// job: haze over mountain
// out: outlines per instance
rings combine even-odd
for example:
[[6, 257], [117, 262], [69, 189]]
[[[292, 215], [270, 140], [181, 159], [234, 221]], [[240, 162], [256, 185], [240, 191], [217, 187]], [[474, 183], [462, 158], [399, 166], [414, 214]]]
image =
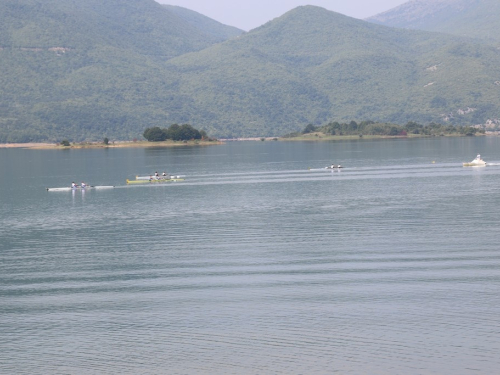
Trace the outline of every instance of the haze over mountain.
[[500, 42], [500, 24], [498, 21], [500, 13], [500, 1], [496, 0], [412, 0], [406, 3], [388, 11], [366, 19], [368, 21], [388, 26], [404, 28], [443, 32], [461, 36], [471, 37], [485, 40], [491, 42]]
[[[320, 125], [330, 121], [373, 120], [403, 123], [407, 121], [447, 121], [453, 124], [477, 124], [500, 118], [500, 51], [494, 47], [473, 43], [468, 39], [435, 33], [390, 28], [351, 18], [313, 6], [299, 7], [251, 32], [240, 35], [238, 30], [214, 23], [193, 12], [161, 6], [152, 0], [109, 0], [105, 2], [97, 0], [4, 0], [0, 5], [0, 142], [8, 141], [101, 139], [105, 136], [114, 139], [140, 138], [144, 128], [155, 126], [166, 127], [174, 123], [188, 123], [215, 136], [277, 136], [304, 128], [309, 123]], [[220, 38], [229, 38], [234, 31], [238, 36], [219, 44]]]
[[244, 33], [244, 31], [235, 27], [224, 25], [197, 12], [178, 6], [169, 5], [163, 4], [164, 7], [184, 20], [194, 27], [200, 29], [203, 33], [212, 35], [222, 41], [238, 36]]

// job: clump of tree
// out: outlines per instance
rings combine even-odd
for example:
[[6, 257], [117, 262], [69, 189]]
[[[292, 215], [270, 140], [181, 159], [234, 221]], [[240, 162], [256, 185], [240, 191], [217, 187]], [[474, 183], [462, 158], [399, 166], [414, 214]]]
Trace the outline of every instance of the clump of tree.
[[331, 122], [318, 130], [329, 135], [372, 135], [395, 136], [402, 136], [407, 135], [407, 131], [404, 126], [394, 124], [382, 123], [378, 123], [369, 120], [358, 123], [355, 121], [351, 121], [347, 123]]
[[317, 127], [312, 124], [308, 124], [304, 129], [302, 132], [302, 134], [309, 134], [317, 131], [318, 129]]
[[205, 131], [203, 130], [198, 130], [188, 124], [179, 125], [177, 124], [172, 124], [169, 128], [165, 128], [155, 127], [145, 129], [143, 134], [144, 138], [151, 142], [159, 142], [167, 140], [182, 141], [194, 140], [209, 139]]

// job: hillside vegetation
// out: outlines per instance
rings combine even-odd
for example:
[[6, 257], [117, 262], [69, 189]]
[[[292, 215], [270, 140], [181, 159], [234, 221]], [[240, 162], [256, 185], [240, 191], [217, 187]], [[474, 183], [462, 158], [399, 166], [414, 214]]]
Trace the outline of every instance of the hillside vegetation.
[[439, 122], [456, 125], [478, 124], [499, 118], [498, 107], [500, 100], [500, 50], [458, 37], [420, 31], [400, 30], [357, 20], [314, 6], [299, 7], [251, 32], [217, 43], [222, 38], [229, 38], [234, 30], [209, 22], [195, 22], [199, 15], [178, 9], [174, 11], [151, 0], [84, 0], [5, 0], [0, 3], [0, 142], [20, 142], [68, 139], [72, 141], [141, 138], [144, 129], [188, 123], [212, 136], [226, 137], [249, 136], [277, 136], [299, 130], [309, 123], [318, 126], [334, 121], [367, 120], [396, 123], [415, 121], [422, 123]]
[[[164, 69], [164, 61], [176, 56], [203, 49], [224, 39], [222, 31], [215, 33], [213, 24], [206, 32], [200, 26], [196, 26], [152, 0], [123, 1], [119, 0], [1, 0], [0, 5], [0, 142], [13, 142], [51, 140], [66, 138], [77, 140], [98, 139], [107, 136], [129, 139], [138, 136], [143, 123], [154, 124], [167, 122], [167, 112], [161, 104], [170, 88], [165, 88], [165, 79], [170, 73]], [[184, 106], [182, 98], [173, 98], [171, 102]]]
[[0, 5], [0, 45], [4, 48], [40, 48], [44, 49], [58, 47], [81, 51], [86, 51], [103, 46], [127, 50], [138, 54], [154, 56], [163, 59], [202, 49], [222, 40], [220, 36], [215, 36], [209, 32], [203, 32], [153, 0], [105, 0], [1, 0]]
[[470, 37], [492, 43], [500, 44], [500, 25], [498, 21], [500, 13], [500, 1], [496, 0], [413, 0], [388, 11], [367, 19], [368, 21], [388, 26], [404, 28], [443, 32], [466, 37]]
[[500, 86], [495, 83], [500, 75], [500, 51], [492, 47], [475, 44], [460, 38], [433, 33], [388, 28], [353, 19], [317, 7], [307, 6], [298, 8], [273, 21], [238, 38], [206, 49], [195, 54], [184, 55], [168, 61], [169, 69], [177, 72], [177, 83], [183, 95], [193, 99], [192, 123], [205, 123], [209, 132], [221, 133], [227, 136], [256, 135], [274, 136], [301, 128], [308, 123], [319, 125], [329, 121], [360, 120], [371, 119], [396, 123], [446, 121], [456, 124], [477, 124], [498, 116], [498, 104], [500, 100]]

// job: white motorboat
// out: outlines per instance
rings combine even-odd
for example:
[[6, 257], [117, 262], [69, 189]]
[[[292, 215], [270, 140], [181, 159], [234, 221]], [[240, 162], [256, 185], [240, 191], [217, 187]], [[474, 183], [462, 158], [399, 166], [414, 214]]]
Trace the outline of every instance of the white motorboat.
[[488, 164], [483, 160], [482, 161], [480, 154], [478, 154], [475, 159], [468, 163], [463, 163], [463, 166], [466, 167], [484, 167]]

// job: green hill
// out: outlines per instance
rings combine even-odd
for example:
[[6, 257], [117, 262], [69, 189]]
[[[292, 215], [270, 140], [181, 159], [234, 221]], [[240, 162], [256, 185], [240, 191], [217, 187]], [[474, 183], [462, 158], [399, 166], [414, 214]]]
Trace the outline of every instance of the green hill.
[[388, 26], [403, 28], [442, 32], [462, 36], [475, 38], [484, 40], [488, 42], [500, 43], [500, 24], [498, 20], [500, 13], [500, 2], [497, 0], [412, 0], [388, 11], [366, 19], [368, 21]]
[[0, 45], [4, 48], [43, 48], [62, 47], [81, 50], [86, 50], [102, 46], [131, 50], [135, 53], [160, 57], [164, 59], [205, 48], [221, 40], [221, 38], [204, 32], [153, 0], [26, 0], [1, 0], [0, 5]]
[[230, 135], [277, 135], [300, 129], [305, 123], [320, 124], [333, 120], [344, 121], [368, 119], [401, 123], [412, 121], [425, 122], [450, 120], [456, 124], [482, 123], [489, 118], [499, 118], [500, 86], [495, 83], [500, 75], [500, 51], [492, 47], [474, 44], [459, 38], [433, 33], [388, 28], [357, 20], [316, 7], [298, 7], [277, 19], [238, 38], [193, 54], [181, 56], [169, 61], [169, 69], [176, 71], [177, 81], [183, 95], [193, 99], [190, 121], [198, 124], [203, 123], [210, 133]]
[[[83, 0], [1, 0], [0, 5], [0, 142], [69, 138], [77, 140], [107, 136], [127, 138], [137, 136], [145, 126], [165, 119], [165, 111], [159, 103], [168, 88], [161, 87], [170, 73], [164, 70], [163, 62], [172, 57], [203, 49], [223, 39], [222, 34], [194, 26], [183, 18], [152, 0]], [[183, 97], [171, 100], [183, 106]]]
[[188, 123], [212, 136], [276, 136], [303, 129], [306, 124], [322, 125], [332, 121], [370, 120], [403, 124], [410, 120], [425, 124], [432, 121], [463, 125], [477, 124], [499, 118], [500, 88], [500, 50], [462, 38], [435, 33], [390, 28], [354, 19], [314, 6], [299, 7], [257, 29], [221, 43], [213, 44], [217, 36], [206, 27], [198, 26], [151, 0], [84, 0], [3, 0], [0, 9], [0, 142], [18, 142], [52, 140], [89, 140], [141, 138], [144, 129]]

